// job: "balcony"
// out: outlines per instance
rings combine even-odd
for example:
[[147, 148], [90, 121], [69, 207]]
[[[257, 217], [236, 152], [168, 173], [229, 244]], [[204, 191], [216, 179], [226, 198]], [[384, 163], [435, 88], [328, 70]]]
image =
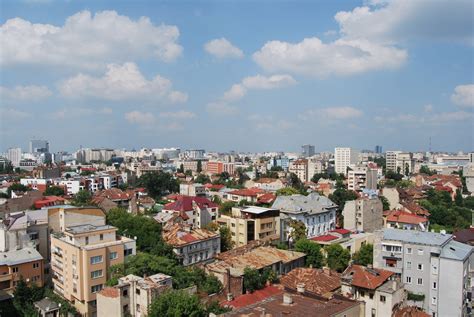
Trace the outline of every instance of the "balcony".
[[11, 274], [2, 274], [4, 275], [0, 275], [0, 282], [10, 281], [13, 277], [13, 275]]

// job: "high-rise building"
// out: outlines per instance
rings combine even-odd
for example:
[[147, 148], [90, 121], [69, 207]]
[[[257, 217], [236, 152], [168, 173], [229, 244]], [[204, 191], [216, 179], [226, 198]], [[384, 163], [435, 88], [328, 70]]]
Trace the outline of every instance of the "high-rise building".
[[382, 151], [382, 146], [380, 145], [376, 145], [375, 148], [375, 152], [376, 154], [380, 154], [384, 151]]
[[415, 160], [413, 158], [413, 154], [408, 152], [394, 151], [386, 151], [386, 170], [403, 174], [407, 175], [414, 171]]
[[305, 157], [310, 157], [314, 155], [315, 153], [315, 146], [313, 145], [305, 144], [307, 145], [302, 145], [302, 155]]
[[343, 173], [341, 174], [347, 175], [347, 167], [352, 164], [356, 164], [359, 160], [359, 152], [356, 150], [352, 148], [344, 147], [346, 148], [341, 148], [337, 147], [339, 148], [335, 148], [335, 172], [339, 174]]
[[11, 162], [14, 167], [18, 167], [20, 164], [22, 152], [21, 148], [9, 148], [7, 151], [6, 158]]
[[29, 148], [29, 152], [32, 153], [49, 153], [49, 142], [46, 140], [31, 140], [30, 143]]

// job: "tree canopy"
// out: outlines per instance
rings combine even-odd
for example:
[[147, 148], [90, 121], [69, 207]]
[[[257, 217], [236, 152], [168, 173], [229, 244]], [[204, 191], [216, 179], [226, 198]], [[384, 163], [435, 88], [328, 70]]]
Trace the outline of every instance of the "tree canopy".
[[160, 317], [164, 316], [175, 317], [203, 317], [208, 316], [205, 307], [201, 303], [199, 299], [196, 295], [191, 295], [184, 291], [169, 291], [162, 294], [152, 301], [152, 303], [150, 307], [148, 316], [153, 317]]
[[300, 191], [292, 187], [286, 187], [279, 189], [276, 191], [276, 195], [279, 196], [288, 196], [296, 194], [300, 194]]
[[339, 272], [343, 272], [347, 267], [351, 258], [349, 250], [345, 249], [339, 244], [332, 244], [324, 247], [327, 254], [327, 263], [330, 268]]
[[72, 205], [77, 206], [86, 206], [91, 205], [92, 195], [88, 190], [84, 189], [76, 193], [72, 201]]
[[325, 260], [323, 255], [321, 251], [321, 246], [318, 244], [306, 239], [301, 239], [296, 242], [295, 247], [296, 251], [305, 253], [306, 255], [305, 265], [310, 267], [310, 265], [314, 268], [320, 268], [324, 266]]
[[371, 244], [363, 244], [359, 250], [359, 251], [355, 252], [352, 258], [355, 264], [366, 266], [373, 263], [373, 245]]
[[171, 193], [179, 192], [179, 183], [171, 174], [163, 172], [149, 172], [142, 175], [138, 180], [138, 185], [146, 188], [149, 195], [156, 199], [160, 199], [161, 197]]
[[30, 187], [23, 185], [19, 183], [15, 183], [11, 185], [7, 188], [7, 193], [10, 198], [11, 196], [11, 192], [14, 191], [19, 191], [23, 192], [30, 191], [31, 189]]
[[46, 196], [60, 196], [64, 195], [64, 189], [63, 187], [55, 186], [50, 186], [44, 191], [43, 195]]

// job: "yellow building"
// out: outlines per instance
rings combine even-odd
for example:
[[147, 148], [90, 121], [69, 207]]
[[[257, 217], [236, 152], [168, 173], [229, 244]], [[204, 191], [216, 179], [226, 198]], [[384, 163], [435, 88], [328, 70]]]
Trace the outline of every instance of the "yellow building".
[[276, 209], [252, 206], [232, 209], [231, 215], [221, 215], [221, 217], [217, 219], [218, 225], [225, 225], [230, 229], [232, 240], [235, 244], [236, 247], [242, 246], [248, 244], [250, 241], [259, 240], [275, 235], [280, 235], [280, 223], [279, 210]]
[[53, 273], [54, 291], [71, 302], [82, 316], [96, 316], [96, 293], [102, 289], [107, 279], [108, 268], [113, 265], [123, 263], [126, 256], [135, 254], [136, 250], [135, 240], [117, 235], [117, 228], [107, 225], [96, 225], [86, 224], [67, 227], [61, 232], [51, 234], [51, 266]]

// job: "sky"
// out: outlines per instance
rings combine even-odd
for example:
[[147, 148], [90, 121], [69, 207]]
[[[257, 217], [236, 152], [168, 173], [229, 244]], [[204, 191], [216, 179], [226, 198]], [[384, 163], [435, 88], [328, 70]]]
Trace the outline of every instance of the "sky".
[[360, 149], [371, 149], [380, 144], [386, 150], [428, 151], [430, 147], [434, 151], [472, 151], [474, 135], [474, 2], [466, 0], [272, 1], [103, 1], [5, 0], [0, 3], [0, 152], [14, 146], [26, 149], [30, 138], [48, 139], [53, 151], [65, 150], [72, 151], [80, 147], [106, 147], [131, 149], [169, 147], [204, 148], [210, 151], [300, 151], [301, 144], [314, 144], [317, 151], [331, 151], [337, 146], [350, 146]]

